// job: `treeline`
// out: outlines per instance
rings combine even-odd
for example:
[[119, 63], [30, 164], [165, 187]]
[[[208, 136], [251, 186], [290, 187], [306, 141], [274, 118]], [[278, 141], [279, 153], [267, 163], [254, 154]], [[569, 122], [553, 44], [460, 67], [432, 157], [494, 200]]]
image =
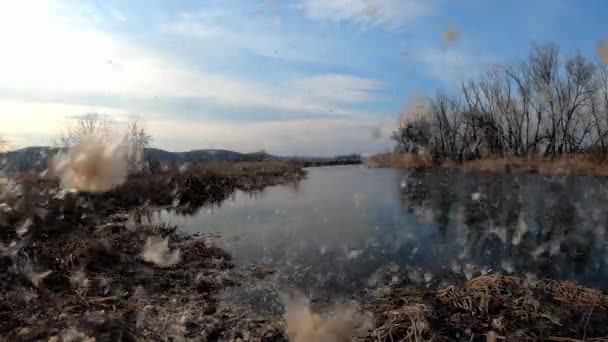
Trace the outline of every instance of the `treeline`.
[[417, 105], [393, 134], [399, 152], [415, 152], [432, 156], [436, 160], [447, 159], [461, 161], [493, 156], [517, 156], [524, 157], [534, 155], [549, 157], [583, 153], [603, 158], [608, 156], [608, 66], [600, 60], [588, 60], [579, 53], [565, 57], [554, 44], [533, 46], [528, 58], [517, 64], [496, 66], [478, 78], [462, 82], [456, 92], [450, 94], [441, 92]]

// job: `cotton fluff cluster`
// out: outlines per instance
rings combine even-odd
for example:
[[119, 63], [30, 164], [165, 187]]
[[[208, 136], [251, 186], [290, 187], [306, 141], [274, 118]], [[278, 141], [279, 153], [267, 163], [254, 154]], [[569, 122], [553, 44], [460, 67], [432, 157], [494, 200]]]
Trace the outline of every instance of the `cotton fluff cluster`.
[[157, 266], [163, 268], [171, 267], [176, 265], [179, 261], [180, 257], [180, 249], [175, 249], [174, 251], [170, 251], [168, 244], [168, 239], [164, 238], [166, 239], [151, 236], [147, 238], [145, 245], [142, 252], [142, 257], [144, 261], [152, 263]]
[[604, 63], [608, 63], [608, 40], [603, 40], [599, 42], [597, 51], [599, 56], [602, 60]]
[[128, 167], [128, 148], [124, 145], [108, 145], [100, 143], [91, 138], [84, 138], [80, 143], [74, 146], [65, 154], [60, 156], [55, 162], [55, 171], [60, 177], [63, 188], [86, 192], [105, 192], [120, 184], [124, 183], [127, 175]]
[[287, 331], [290, 342], [348, 342], [352, 340], [352, 337], [359, 334], [361, 330], [361, 326], [354, 316], [354, 310], [348, 307], [338, 308], [331, 317], [323, 317], [311, 311], [308, 299], [302, 296], [298, 296], [288, 300], [286, 305], [287, 321]]
[[445, 43], [450, 44], [455, 42], [459, 39], [460, 35], [458, 31], [457, 31], [455, 27], [450, 27], [448, 30], [443, 33], [443, 39]]

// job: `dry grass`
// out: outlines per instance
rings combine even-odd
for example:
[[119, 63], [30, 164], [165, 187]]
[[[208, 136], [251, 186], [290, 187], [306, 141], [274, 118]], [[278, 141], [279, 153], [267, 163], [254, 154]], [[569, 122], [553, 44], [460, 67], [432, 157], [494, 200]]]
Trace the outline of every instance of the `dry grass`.
[[575, 156], [566, 156], [558, 158], [517, 158], [513, 157], [495, 158], [491, 158], [469, 161], [462, 164], [465, 169], [475, 170], [483, 172], [502, 173], [537, 173], [545, 175], [577, 175], [600, 176], [608, 176], [608, 162], [594, 158], [587, 155], [577, 155]]
[[237, 189], [248, 191], [260, 190], [269, 185], [282, 184], [296, 181], [304, 177], [305, 171], [297, 166], [286, 163], [272, 162], [254, 162], [232, 163], [225, 162], [194, 165], [186, 165], [152, 173], [142, 173], [130, 175], [124, 184], [103, 195], [106, 199], [115, 201], [120, 206], [124, 208], [132, 208], [147, 204], [157, 206], [177, 205], [186, 211], [195, 210], [204, 204], [216, 203], [225, 199]]
[[544, 280], [542, 284], [545, 291], [552, 294], [554, 299], [565, 304], [582, 307], [608, 308], [608, 296], [603, 294], [601, 291], [585, 287], [572, 282], [566, 282], [568, 281], [561, 282], [553, 280]]
[[492, 275], [490, 276], [482, 276], [471, 280], [464, 284], [462, 288], [451, 286], [438, 291], [437, 297], [439, 301], [445, 304], [449, 303], [453, 307], [465, 310], [475, 314], [479, 314], [483, 315], [487, 314], [494, 298], [498, 296], [503, 289], [509, 289], [521, 285], [521, 279], [516, 277], [511, 277]]
[[[485, 275], [473, 279], [458, 287], [453, 286], [437, 291], [436, 296], [439, 302], [450, 314], [450, 322], [454, 327], [464, 329], [475, 323], [498, 331], [513, 338], [538, 338], [542, 336], [554, 336], [548, 340], [561, 341], [578, 341], [574, 338], [578, 333], [585, 340], [605, 340], [603, 336], [592, 339], [585, 339], [592, 333], [606, 334], [605, 320], [608, 314], [608, 296], [599, 290], [588, 288], [572, 282], [543, 279], [534, 280], [511, 276], [493, 275]], [[558, 336], [566, 333], [571, 336]]]
[[432, 167], [433, 163], [431, 159], [414, 153], [385, 153], [372, 156], [368, 158], [363, 162], [370, 167], [383, 167], [406, 168], [416, 168], [414, 169], [428, 168]]
[[[530, 294], [525, 291], [538, 290], [550, 295], [557, 302], [578, 307], [585, 307], [608, 308], [608, 296], [596, 289], [588, 288], [572, 282], [547, 279], [528, 281], [520, 277], [496, 275], [485, 275], [473, 279], [467, 282], [461, 287], [450, 286], [437, 292], [437, 298], [442, 302], [461, 309], [482, 314], [486, 314], [493, 300], [497, 300], [506, 294], [512, 295], [517, 293]], [[527, 308], [538, 307], [538, 303]], [[523, 301], [515, 301], [516, 306]]]
[[201, 170], [208, 171], [227, 176], [236, 177], [245, 175], [249, 176], [253, 174], [258, 175], [274, 175], [285, 174], [291, 172], [299, 172], [300, 167], [289, 163], [278, 161], [261, 161], [259, 162], [216, 162], [201, 164], [198, 166]]
[[391, 287], [391, 294], [377, 298], [366, 306], [376, 320], [376, 327], [365, 341], [474, 341], [535, 341], [542, 340], [565, 341], [608, 341], [608, 295], [596, 289], [588, 288], [572, 282], [490, 274], [477, 277], [462, 284], [436, 290], [407, 290], [407, 284]]
[[528, 157], [530, 158], [512, 157], [490, 157], [458, 163], [450, 160], [443, 161], [440, 165], [435, 165], [430, 158], [410, 153], [399, 154], [387, 153], [373, 156], [368, 158], [365, 162], [366, 166], [375, 167], [414, 168], [414, 169], [429, 168], [436, 166], [447, 168], [462, 168], [466, 170], [473, 170], [481, 172], [514, 174], [531, 173], [560, 176], [569, 175], [603, 176], [608, 176], [608, 160], [602, 160], [589, 155], [575, 155], [556, 158]]
[[[212, 297], [217, 291], [239, 281], [239, 273], [227, 271], [233, 267], [229, 255], [218, 248], [210, 245], [203, 239], [176, 233], [176, 227], [139, 225], [132, 225], [123, 214], [93, 216], [94, 212], [86, 208], [87, 203], [80, 203], [77, 217], [64, 216], [54, 219], [55, 223], [79, 227], [65, 234], [47, 230], [44, 235], [34, 233], [46, 229], [44, 222], [35, 222], [29, 234], [18, 243], [20, 250], [12, 256], [0, 255], [0, 333], [2, 341], [85, 341], [84, 336], [94, 337], [94, 341], [137, 341], [188, 340], [196, 338], [203, 340], [217, 340], [207, 336], [209, 318], [216, 311], [216, 302]], [[172, 246], [181, 251], [180, 263], [174, 267], [166, 268], [146, 263], [139, 254], [147, 237], [166, 231]], [[63, 335], [71, 329], [80, 331], [78, 338], [70, 339]], [[0, 237], [0, 243], [8, 245], [12, 239]]]
[[418, 341], [430, 339], [431, 335], [430, 328], [430, 324], [427, 317], [430, 313], [429, 307], [423, 304], [415, 303], [417, 304], [406, 305], [396, 308], [390, 309], [385, 311], [383, 319], [383, 324], [378, 327], [372, 332], [377, 341], [393, 341], [395, 340]]
[[468, 161], [460, 165], [458, 165], [467, 170], [474, 170], [482, 172], [499, 173], [534, 173], [538, 172], [538, 168], [537, 161], [529, 159], [512, 158], [506, 157], [504, 158], [487, 158]]

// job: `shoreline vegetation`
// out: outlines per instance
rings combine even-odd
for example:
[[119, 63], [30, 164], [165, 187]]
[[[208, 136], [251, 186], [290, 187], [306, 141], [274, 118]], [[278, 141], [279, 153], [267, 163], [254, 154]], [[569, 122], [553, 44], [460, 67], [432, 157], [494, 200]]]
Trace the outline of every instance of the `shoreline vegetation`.
[[[224, 200], [235, 190], [254, 191], [273, 184], [285, 184], [305, 177], [305, 170], [287, 163], [267, 162], [263, 163], [220, 163], [168, 169], [153, 174], [137, 173], [129, 176], [125, 183], [105, 193], [91, 194], [62, 191], [52, 175], [23, 175], [20, 180], [21, 190], [4, 194], [0, 214], [0, 335], [10, 341], [156, 341], [160, 340], [241, 341], [289, 341], [290, 322], [283, 314], [267, 313], [246, 303], [223, 304], [218, 297], [223, 290], [252, 284], [273, 272], [268, 266], [256, 265], [236, 267], [228, 253], [212, 244], [208, 236], [182, 234], [175, 225], [149, 224], [133, 216], [134, 212], [160, 206], [188, 214], [204, 205]], [[336, 341], [358, 341], [429, 340], [501, 340], [600, 341], [608, 335], [608, 296], [604, 292], [568, 282], [480, 273], [469, 276], [453, 273], [434, 277], [430, 283], [414, 275], [421, 271], [388, 264], [373, 276], [367, 288], [355, 294], [347, 336], [334, 336]], [[309, 317], [314, 322], [330, 320], [331, 308]], [[320, 301], [330, 303], [331, 298]]]
[[[282, 162], [305, 167], [362, 164], [362, 157], [358, 154], [340, 155], [328, 157], [300, 156], [279, 156], [269, 154], [263, 151], [251, 153], [244, 153], [227, 150], [194, 150], [183, 152], [171, 152], [157, 148], [145, 147], [139, 147], [143, 150], [141, 154], [141, 162], [149, 169], [155, 171], [165, 168], [173, 168], [188, 164], [246, 163], [261, 162]], [[22, 172], [35, 170], [42, 171], [48, 168], [51, 160], [56, 156], [69, 151], [69, 146], [60, 147], [34, 146], [15, 150], [4, 151], [0, 150], [0, 175], [17, 175]], [[138, 145], [147, 146], [146, 142]]]
[[481, 75], [463, 81], [452, 90], [437, 92], [434, 96], [416, 99], [402, 116], [401, 121], [391, 137], [396, 142], [395, 155], [381, 155], [368, 158], [367, 165], [421, 168], [437, 166], [456, 167], [492, 172], [527, 172], [554, 175], [566, 174], [608, 176], [608, 63], [602, 59], [590, 60], [579, 53], [563, 54], [555, 44], [533, 45], [528, 57], [512, 64], [494, 66]]
[[434, 161], [430, 158], [413, 153], [386, 153], [367, 157], [363, 163], [368, 166], [374, 168], [430, 169], [434, 168], [457, 169], [487, 173], [506, 174], [539, 174], [549, 176], [585, 176], [608, 177], [608, 160], [598, 160], [595, 156], [583, 155], [562, 156], [554, 158], [532, 157], [490, 157], [465, 161], [460, 163], [449, 160], [441, 161]]

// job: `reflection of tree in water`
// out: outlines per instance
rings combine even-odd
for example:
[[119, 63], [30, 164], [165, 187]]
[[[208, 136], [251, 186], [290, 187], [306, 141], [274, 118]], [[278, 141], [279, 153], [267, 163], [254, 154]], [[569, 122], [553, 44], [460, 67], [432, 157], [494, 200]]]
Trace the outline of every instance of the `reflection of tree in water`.
[[[449, 174], [445, 172], [440, 172], [431, 174], [424, 171], [417, 170], [410, 173], [402, 186], [401, 201], [407, 207], [409, 212], [413, 212], [423, 216], [427, 220], [436, 223], [443, 240], [445, 240], [448, 227], [452, 221], [451, 217], [453, 206], [456, 201], [456, 195], [453, 190], [449, 185]], [[429, 182], [428, 177], [437, 176], [433, 182]], [[431, 208], [432, 211], [427, 211]]]
[[[206, 209], [212, 211], [220, 207], [228, 201], [235, 201], [238, 192], [243, 193], [251, 199], [255, 200], [263, 197], [267, 191], [266, 186], [259, 186], [246, 189], [227, 188], [209, 192], [209, 196], [198, 198], [189, 198], [191, 197], [180, 198], [178, 193], [173, 204], [159, 207], [149, 207], [145, 205], [135, 217], [148, 216], [144, 212], [168, 211], [183, 216], [197, 216], [202, 209]], [[300, 179], [280, 185], [288, 187], [297, 193], [300, 187]]]
[[520, 193], [520, 186], [516, 178], [504, 177], [498, 177], [478, 178], [473, 175], [464, 175], [462, 179], [467, 187], [463, 193], [462, 200], [464, 208], [463, 222], [467, 230], [467, 250], [474, 259], [484, 259], [494, 261], [488, 266], [499, 267], [498, 259], [504, 256], [511, 256], [516, 245], [512, 244], [522, 211], [522, 203]]
[[[286, 262], [278, 273], [285, 277], [285, 282], [313, 292], [350, 292], [364, 285], [372, 272], [386, 264], [388, 260], [397, 260], [405, 267], [422, 268], [421, 274], [431, 273], [438, 280], [453, 270], [452, 263], [459, 264], [459, 272], [466, 274], [467, 264], [475, 265], [476, 269], [507, 273], [531, 273], [540, 276], [578, 280], [594, 285], [606, 284], [607, 276], [603, 272], [608, 254], [600, 232], [608, 221], [608, 211], [600, 204], [608, 202], [607, 192], [594, 189], [594, 183], [579, 179], [562, 182], [543, 178], [536, 175], [491, 175], [449, 170], [413, 171], [396, 180], [402, 209], [407, 212], [406, 218], [388, 208], [369, 208], [370, 221], [388, 229], [380, 229], [367, 244], [323, 251], [316, 246], [286, 246], [273, 252], [272, 259]], [[356, 257], [349, 259], [350, 247], [357, 248]], [[412, 229], [411, 216], [419, 219], [419, 224]]]
[[403, 207], [410, 213], [428, 213], [416, 216], [427, 221], [429, 213], [438, 229], [436, 240], [428, 247], [438, 261], [449, 262], [459, 255], [461, 264], [470, 263], [498, 271], [531, 272], [543, 276], [563, 278], [578, 278], [596, 283], [607, 277], [601, 273], [606, 265], [608, 255], [603, 238], [608, 215], [602, 204], [608, 202], [607, 191], [597, 190], [597, 182], [583, 177], [562, 180], [546, 179], [536, 175], [491, 175], [448, 170], [412, 171], [401, 185], [401, 199]]
[[606, 248], [604, 239], [607, 195], [605, 191], [597, 191], [597, 186], [601, 184], [599, 180], [594, 180], [587, 178], [581, 178], [579, 182], [574, 178], [568, 178], [558, 181], [550, 181], [545, 183], [542, 193], [547, 195], [543, 198], [535, 198], [544, 208], [533, 213], [539, 228], [534, 237], [536, 244], [535, 254], [546, 269], [557, 273], [584, 274], [600, 274], [606, 266]]

